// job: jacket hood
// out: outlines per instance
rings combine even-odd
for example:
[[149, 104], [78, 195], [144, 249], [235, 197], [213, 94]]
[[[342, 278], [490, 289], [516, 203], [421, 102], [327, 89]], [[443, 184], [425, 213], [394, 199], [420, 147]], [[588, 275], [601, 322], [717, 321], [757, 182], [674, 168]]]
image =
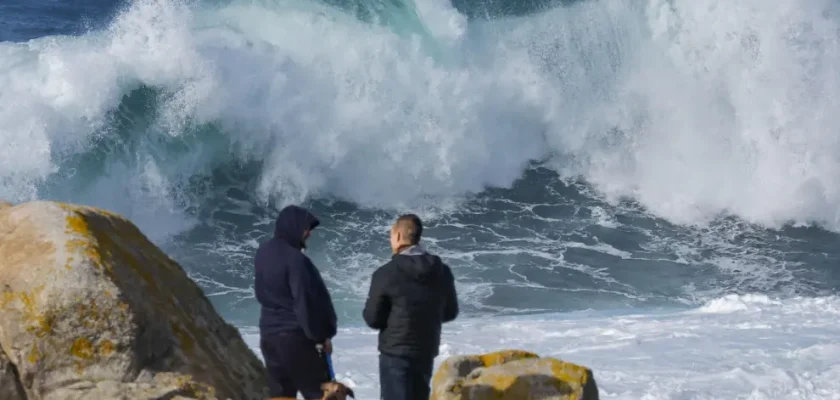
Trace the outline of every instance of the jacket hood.
[[437, 280], [442, 271], [442, 263], [440, 257], [428, 253], [418, 245], [407, 248], [392, 257], [398, 268], [412, 278], [423, 283], [428, 283]]
[[291, 205], [281, 210], [275, 222], [275, 231], [274, 236], [279, 239], [283, 240], [295, 248], [301, 249], [305, 247], [303, 240], [303, 234], [307, 229], [312, 230], [320, 224], [319, 220], [309, 211], [299, 206]]

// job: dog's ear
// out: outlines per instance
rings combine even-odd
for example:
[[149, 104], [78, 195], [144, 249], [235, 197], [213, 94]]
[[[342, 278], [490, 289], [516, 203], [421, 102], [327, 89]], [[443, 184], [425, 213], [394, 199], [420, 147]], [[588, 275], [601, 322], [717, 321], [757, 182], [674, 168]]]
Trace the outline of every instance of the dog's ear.
[[355, 397], [354, 393], [352, 389], [348, 387], [346, 387], [347, 393], [350, 397], [355, 399]]

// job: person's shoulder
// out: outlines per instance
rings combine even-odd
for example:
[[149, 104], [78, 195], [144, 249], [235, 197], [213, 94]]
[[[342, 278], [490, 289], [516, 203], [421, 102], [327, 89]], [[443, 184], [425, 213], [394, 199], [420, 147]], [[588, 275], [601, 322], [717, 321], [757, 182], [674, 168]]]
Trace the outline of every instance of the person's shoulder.
[[374, 271], [373, 276], [380, 279], [391, 276], [396, 270], [396, 265], [393, 260], [394, 259], [389, 259], [388, 261], [378, 267]]
[[295, 260], [301, 260], [307, 257], [305, 255], [302, 251], [296, 249], [283, 240], [274, 238], [270, 241], [272, 242], [272, 247], [276, 248], [277, 252], [285, 258]]
[[275, 238], [271, 238], [264, 241], [259, 244], [256, 253], [256, 258], [271, 259], [274, 263], [291, 264], [302, 264], [307, 262], [307, 257], [301, 252], [293, 248], [283, 241]]
[[382, 264], [378, 267], [376, 269], [373, 274], [380, 274], [380, 275], [388, 273], [394, 270], [395, 266], [393, 259], [389, 259], [388, 261]]
[[442, 270], [447, 278], [452, 277], [454, 276], [452, 269], [449, 264], [440, 257], [440, 256], [435, 255], [433, 256], [437, 259], [436, 260], [440, 265]]
[[255, 257], [261, 258], [277, 253], [277, 245], [273, 239], [270, 238], [260, 242], [259, 243], [255, 252]]
[[271, 246], [273, 241], [273, 238], [269, 237], [265, 239], [258, 242], [257, 251], [263, 251], [267, 248]]

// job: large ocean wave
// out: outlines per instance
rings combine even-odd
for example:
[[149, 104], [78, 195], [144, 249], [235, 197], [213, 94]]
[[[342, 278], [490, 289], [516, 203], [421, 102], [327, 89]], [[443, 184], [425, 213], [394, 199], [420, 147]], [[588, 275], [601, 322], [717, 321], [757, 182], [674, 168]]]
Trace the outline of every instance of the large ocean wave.
[[770, 7], [763, 1], [609, 0], [533, 5], [509, 14], [477, 19], [481, 12], [460, 12], [445, 0], [386, 1], [338, 7], [311, 1], [243, 1], [204, 3], [157, 0], [139, 0], [126, 5], [106, 27], [75, 36], [50, 36], [23, 43], [0, 44], [0, 197], [14, 201], [48, 197], [71, 199], [113, 208], [164, 232], [181, 230], [196, 206], [218, 187], [214, 179], [236, 173], [251, 200], [273, 205], [312, 197], [344, 199], [363, 206], [393, 208], [450, 203], [489, 187], [509, 186], [536, 161], [555, 168], [563, 177], [582, 178], [610, 200], [630, 196], [656, 215], [678, 223], [704, 223], [725, 213], [775, 228], [786, 223], [816, 223], [833, 230], [840, 228], [840, 145], [838, 103], [840, 89], [839, 5], [829, 0], [780, 0]]

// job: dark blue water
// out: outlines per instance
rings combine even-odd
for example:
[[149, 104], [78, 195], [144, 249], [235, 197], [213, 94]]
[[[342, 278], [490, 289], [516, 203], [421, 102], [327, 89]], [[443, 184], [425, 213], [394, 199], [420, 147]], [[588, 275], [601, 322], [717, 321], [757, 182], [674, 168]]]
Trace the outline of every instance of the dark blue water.
[[41, 37], [59, 35], [74, 35], [83, 34], [93, 28], [101, 27], [115, 13], [122, 2], [111, 0], [37, 0], [33, 1], [21, 0], [4, 0], [0, 6], [0, 41], [24, 41]]
[[[432, 217], [427, 222], [427, 245], [435, 252], [443, 255], [458, 273], [459, 289], [466, 315], [501, 315], [584, 310], [647, 310], [692, 307], [728, 293], [764, 293], [780, 297], [833, 295], [840, 286], [840, 272], [835, 268], [840, 258], [834, 247], [838, 235], [816, 228], [787, 228], [780, 231], [768, 230], [727, 217], [704, 229], [689, 229], [652, 216], [631, 201], [615, 206], [593, 197], [585, 182], [562, 182], [554, 172], [535, 166], [510, 188], [489, 190], [465, 202], [458, 211]], [[251, 259], [256, 243], [271, 234], [273, 211], [254, 205], [244, 216], [240, 207], [220, 197], [248, 199], [246, 193], [233, 189], [212, 201], [215, 207], [199, 214], [203, 223], [177, 238], [167, 249], [185, 263], [226, 311], [229, 318], [243, 325], [252, 325], [258, 310], [251, 293]], [[387, 229], [394, 212], [364, 208], [346, 202], [315, 200], [304, 203], [323, 219], [322, 228], [311, 240], [310, 253], [322, 270], [339, 304], [343, 319], [353, 326], [361, 310], [371, 272], [388, 257]]]

